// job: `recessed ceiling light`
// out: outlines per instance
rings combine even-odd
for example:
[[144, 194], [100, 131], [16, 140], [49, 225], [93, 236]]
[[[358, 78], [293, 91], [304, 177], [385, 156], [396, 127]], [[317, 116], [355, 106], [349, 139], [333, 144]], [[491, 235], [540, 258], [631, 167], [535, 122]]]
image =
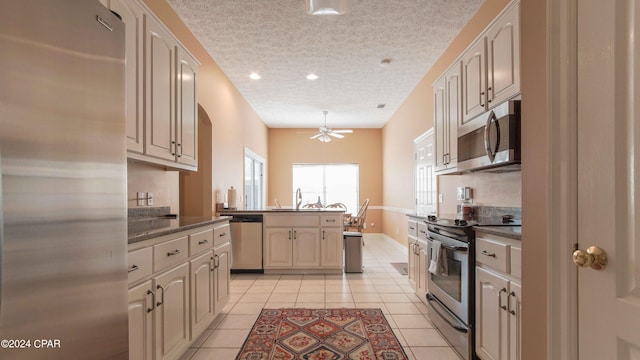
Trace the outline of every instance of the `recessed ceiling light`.
[[352, 8], [353, 4], [353, 0], [305, 0], [306, 9], [307, 13], [311, 15], [342, 15], [348, 12]]
[[314, 80], [318, 79], [318, 76], [312, 73], [308, 75], [305, 77], [309, 80]]
[[254, 72], [250, 74], [249, 77], [254, 80], [257, 80], [261, 79], [261, 76], [258, 74]]

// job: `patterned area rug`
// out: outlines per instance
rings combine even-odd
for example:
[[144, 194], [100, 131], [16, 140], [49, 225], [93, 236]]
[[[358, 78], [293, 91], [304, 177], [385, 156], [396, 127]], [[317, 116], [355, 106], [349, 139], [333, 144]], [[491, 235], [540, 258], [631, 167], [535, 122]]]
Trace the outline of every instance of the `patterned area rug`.
[[385, 360], [408, 359], [405, 353], [380, 309], [346, 309], [263, 309], [236, 359], [243, 360], [292, 360], [296, 359], [313, 360], [336, 360], [340, 359], [351, 360]]

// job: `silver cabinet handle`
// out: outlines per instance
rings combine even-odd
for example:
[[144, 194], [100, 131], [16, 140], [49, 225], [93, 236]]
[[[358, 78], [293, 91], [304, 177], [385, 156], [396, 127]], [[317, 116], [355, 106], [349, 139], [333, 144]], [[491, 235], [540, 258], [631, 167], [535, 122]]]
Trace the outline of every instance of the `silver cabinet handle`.
[[130, 266], [132, 267], [128, 269], [128, 273], [130, 273], [140, 269], [137, 265], [133, 264], [135, 265]]
[[175, 156], [176, 154], [176, 149], [175, 151], [176, 146], [176, 142], [175, 141], [171, 141], [171, 145], [170, 149], [172, 156]]
[[337, 221], [334, 219], [328, 219], [324, 221], [334, 223]]
[[219, 257], [216, 253], [214, 256], [214, 265], [216, 270], [219, 266], [220, 265], [219, 261]]
[[176, 156], [181, 157], [182, 157], [183, 153], [182, 148], [180, 143], [178, 143], [177, 146], [179, 149], [178, 155]]
[[198, 245], [202, 245], [208, 243], [208, 241], [209, 240], [205, 239], [200, 241], [199, 240]]
[[214, 271], [216, 267], [215, 264], [215, 260], [213, 256], [209, 259], [211, 260], [210, 265], [210, 271], [212, 272]]
[[485, 250], [484, 249], [481, 253], [482, 255], [490, 257], [496, 258], [496, 254], [492, 252], [489, 252]]
[[219, 234], [219, 237], [223, 237], [227, 235], [225, 231], [224, 233]]
[[151, 308], [147, 308], [147, 314], [155, 309], [155, 292], [151, 291], [153, 290], [148, 289], [147, 291], [147, 295], [151, 294], [152, 295], [152, 299]]
[[297, 231], [294, 230], [293, 233], [293, 239], [297, 239]]
[[289, 234], [289, 240], [293, 239], [292, 238], [292, 232], [290, 229]]
[[164, 302], [164, 289], [161, 285], [157, 285], [156, 289], [158, 289], [162, 290], [161, 301], [160, 301], [156, 303], [156, 307], [161, 306]]
[[172, 256], [180, 254], [182, 252], [178, 249], [175, 250], [167, 253], [167, 256]]
[[322, 240], [325, 240], [325, 230], [323, 230], [322, 233]]
[[502, 297], [501, 295], [504, 291], [504, 293], [508, 293], [507, 292], [506, 288], [502, 288], [499, 292], [498, 296], [499, 300], [499, 307], [504, 310], [507, 310], [507, 307], [502, 304]]

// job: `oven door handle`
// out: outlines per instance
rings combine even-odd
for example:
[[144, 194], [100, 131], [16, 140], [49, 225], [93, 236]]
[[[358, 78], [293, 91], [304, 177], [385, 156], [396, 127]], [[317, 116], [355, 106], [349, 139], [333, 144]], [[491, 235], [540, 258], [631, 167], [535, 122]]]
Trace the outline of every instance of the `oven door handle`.
[[[468, 250], [468, 248], [466, 247], [454, 246], [443, 244], [441, 246], [446, 249], [452, 251], [467, 252]], [[437, 240], [432, 237], [428, 236], [428, 239], [433, 241]]]
[[[438, 315], [453, 328], [459, 332], [463, 333], [467, 333], [468, 329], [462, 326], [452, 323], [448, 317], [447, 317], [443, 314], [433, 305], [431, 305], [431, 307], [437, 315]], [[429, 293], [427, 293], [426, 298], [429, 303], [434, 302], [439, 305], [435, 297]]]

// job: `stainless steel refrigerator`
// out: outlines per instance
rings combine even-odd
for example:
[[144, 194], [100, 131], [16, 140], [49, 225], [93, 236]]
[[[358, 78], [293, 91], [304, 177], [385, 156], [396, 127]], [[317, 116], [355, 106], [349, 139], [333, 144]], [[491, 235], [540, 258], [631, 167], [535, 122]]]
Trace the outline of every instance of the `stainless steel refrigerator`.
[[126, 243], [126, 154], [124, 112], [124, 24], [96, 0], [23, 0], [0, 2], [0, 186], [0, 359], [127, 359], [128, 351]]

